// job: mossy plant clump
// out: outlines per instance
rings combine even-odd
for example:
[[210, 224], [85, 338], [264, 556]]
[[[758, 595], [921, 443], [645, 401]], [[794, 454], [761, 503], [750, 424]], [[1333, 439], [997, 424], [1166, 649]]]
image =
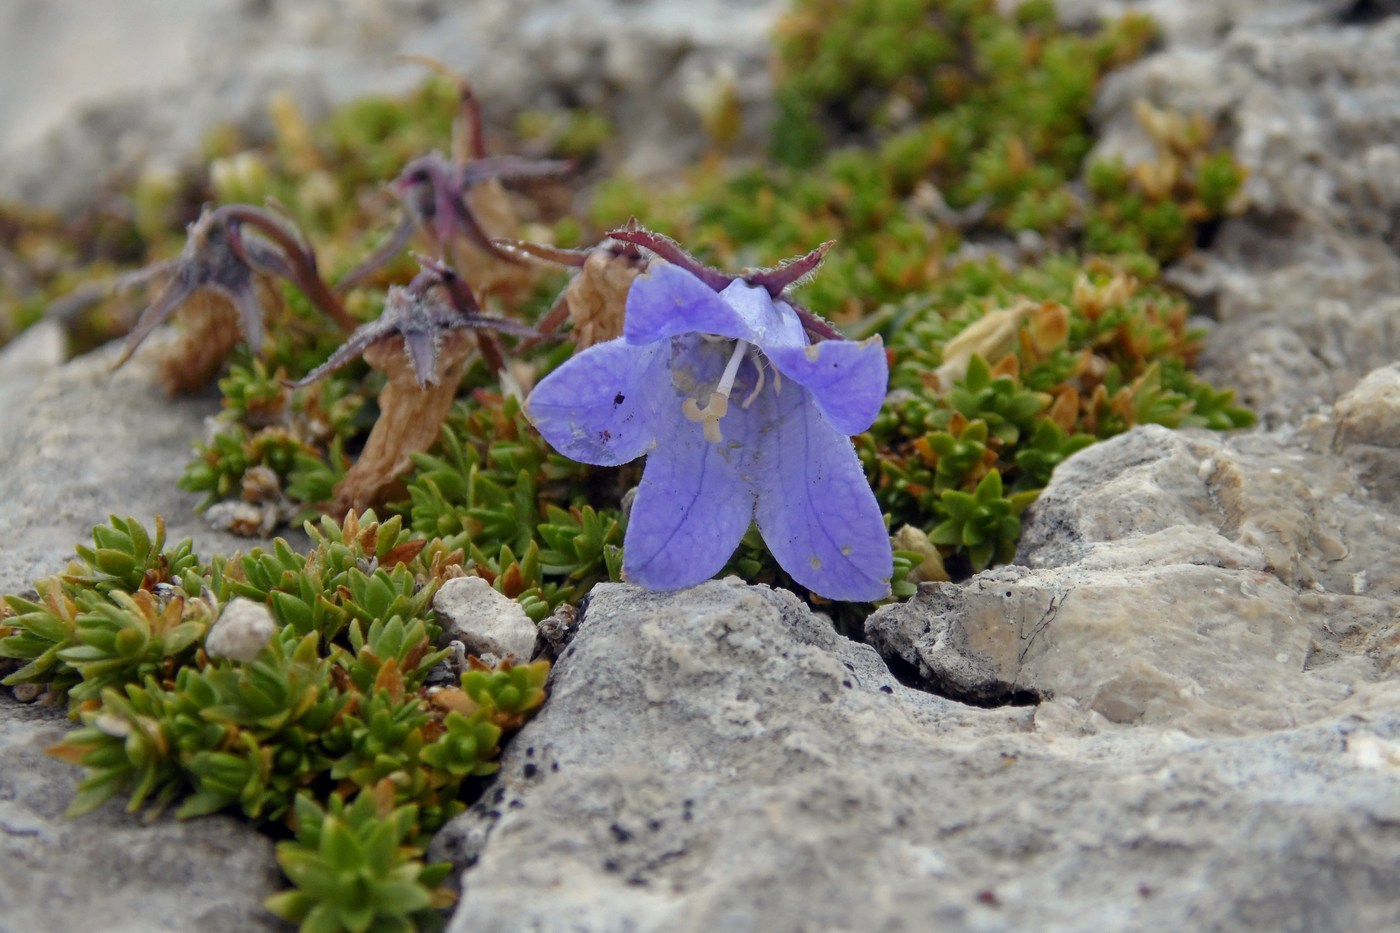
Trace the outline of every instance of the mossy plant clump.
[[[548, 662], [450, 671], [430, 601], [441, 581], [464, 572], [464, 554], [440, 540], [413, 537], [395, 520], [349, 514], [343, 523], [307, 525], [315, 547], [303, 555], [278, 542], [272, 551], [204, 562], [184, 542], [168, 547], [159, 522], [153, 535], [131, 518], [100, 526], [65, 574], [38, 582], [39, 600], [6, 597], [0, 624], [0, 656], [20, 663], [2, 683], [43, 693], [82, 723], [51, 752], [87, 770], [69, 813], [85, 813], [116, 795], [152, 815], [172, 804], [183, 818], [232, 808], [273, 829], [284, 826], [295, 836], [278, 846], [278, 860], [295, 889], [274, 898], [268, 906], [307, 929], [410, 929], [432, 924], [452, 896], [439, 886], [448, 867], [422, 862], [428, 836], [465, 807], [465, 781], [493, 772], [504, 733], [519, 728], [543, 701]], [[209, 635], [224, 608], [240, 597], [263, 609], [274, 624], [265, 646], [245, 658], [216, 656]]]
[[395, 504], [415, 532], [439, 537], [466, 551], [474, 571], [506, 595], [517, 599], [537, 623], [564, 603], [578, 602], [597, 581], [619, 579], [624, 521], [619, 505], [637, 472], [608, 470], [577, 463], [554, 453], [527, 421], [516, 398], [479, 390], [456, 405], [435, 452], [415, 457], [416, 469], [408, 480], [409, 501]]

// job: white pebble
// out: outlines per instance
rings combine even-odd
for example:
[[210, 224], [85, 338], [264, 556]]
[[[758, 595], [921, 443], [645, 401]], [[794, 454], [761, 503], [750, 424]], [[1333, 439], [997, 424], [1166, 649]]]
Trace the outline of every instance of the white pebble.
[[242, 597], [236, 597], [227, 604], [211, 627], [205, 642], [205, 652], [212, 658], [226, 658], [239, 661], [251, 661], [276, 634], [279, 627], [264, 604]]
[[516, 661], [524, 662], [533, 658], [537, 634], [536, 626], [516, 601], [498, 592], [484, 579], [476, 576], [465, 576], [447, 580], [434, 596], [433, 605], [444, 631], [443, 639], [457, 639], [465, 646], [467, 653], [479, 656], [490, 654], [502, 658], [513, 656]]

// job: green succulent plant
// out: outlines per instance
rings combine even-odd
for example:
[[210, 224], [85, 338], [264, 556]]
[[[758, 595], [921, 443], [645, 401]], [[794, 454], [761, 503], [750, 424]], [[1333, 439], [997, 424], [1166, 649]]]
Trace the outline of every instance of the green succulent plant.
[[1054, 421], [1047, 419], [1038, 424], [1034, 433], [1015, 455], [1015, 464], [1029, 482], [1037, 486], [1044, 486], [1049, 480], [1054, 469], [1067, 458], [1096, 442], [1093, 436], [1081, 433], [1069, 434]]
[[1004, 561], [1011, 558], [1020, 535], [1020, 514], [1036, 498], [1037, 492], [1030, 491], [1004, 496], [1000, 473], [993, 469], [978, 484], [971, 494], [957, 490], [945, 490], [941, 495], [941, 511], [948, 516], [928, 533], [928, 537], [933, 544], [961, 546], [966, 549], [974, 571], [984, 569], [994, 559]]
[[493, 721], [492, 709], [485, 706], [469, 716], [455, 711], [449, 712], [442, 722], [442, 731], [436, 740], [422, 750], [422, 759], [444, 780], [460, 781], [466, 778], [494, 773], [498, 767], [494, 759], [503, 729]]
[[133, 591], [173, 580], [195, 563], [189, 538], [167, 549], [165, 524], [160, 517], [156, 517], [154, 534], [149, 534], [142, 525], [133, 518], [120, 518], [114, 515], [109, 517], [109, 524], [93, 527], [93, 546], [79, 545], [76, 550], [79, 558], [85, 566], [73, 572], [73, 581], [88, 585], [101, 593], [117, 588]]
[[386, 783], [360, 792], [350, 804], [333, 795], [324, 808], [306, 794], [297, 798], [295, 809], [296, 839], [277, 845], [277, 861], [295, 888], [269, 898], [267, 907], [279, 916], [294, 923], [302, 933], [393, 933], [438, 928], [443, 924], [435, 909], [449, 905], [454, 898], [441, 884], [451, 867], [446, 863], [427, 865], [422, 860], [422, 848], [411, 843], [418, 813], [412, 805], [393, 806], [392, 787]]
[[618, 506], [598, 508], [582, 500], [581, 491], [594, 487], [606, 499], [621, 499], [619, 484], [599, 482], [604, 471], [569, 461], [550, 450], [524, 417], [516, 399], [478, 392], [466, 401], [460, 401], [433, 451], [414, 457], [418, 469], [407, 481], [409, 501], [394, 506], [418, 533], [439, 535], [464, 549], [474, 569], [500, 591], [519, 600], [531, 618], [538, 622], [564, 603], [578, 601], [596, 581], [620, 578], [623, 525]]
[[38, 602], [7, 595], [4, 599], [8, 615], [0, 629], [0, 657], [25, 662], [21, 667], [7, 675], [0, 683], [12, 687], [23, 684], [44, 684], [60, 699], [82, 680], [79, 671], [59, 657], [61, 652], [78, 644], [77, 629], [78, 606], [57, 578], [50, 578], [36, 583], [39, 597]]
[[[0, 628], [0, 654], [26, 662], [6, 682], [43, 685], [81, 724], [49, 751], [86, 770], [68, 811], [75, 817], [123, 795], [129, 809], [153, 815], [173, 806], [182, 819], [232, 809], [264, 825], [290, 824], [298, 834], [279, 846], [279, 861], [296, 888], [272, 899], [272, 909], [308, 929], [421, 929], [441, 920], [435, 911], [451, 899], [439, 886], [445, 866], [425, 867], [420, 859], [425, 838], [462, 810], [467, 779], [493, 773], [503, 740], [542, 704], [548, 663], [487, 668], [476, 661], [455, 686], [428, 688], [428, 675], [446, 660], [430, 601], [441, 579], [464, 572], [464, 552], [405, 530], [401, 519], [352, 514], [306, 527], [314, 544], [305, 554], [279, 540], [267, 551], [204, 563], [184, 543], [171, 550], [132, 519], [117, 519], [93, 535], [102, 548], [83, 547], [69, 573], [39, 581], [37, 601], [8, 597]], [[217, 608], [238, 595], [264, 606], [280, 628], [252, 659], [210, 658], [203, 647]], [[334, 826], [334, 853], [327, 846], [324, 826]], [[360, 848], [347, 858], [344, 833]], [[380, 850], [392, 836], [391, 855]]]
[[545, 701], [544, 687], [549, 671], [549, 665], [543, 661], [530, 664], [514, 665], [503, 663], [496, 669], [479, 668], [464, 673], [462, 677], [462, 689], [472, 702], [489, 711], [496, 724], [503, 728], [516, 728]]
[[[432, 668], [448, 655], [448, 650], [433, 650], [433, 641], [440, 632], [439, 628], [413, 616], [426, 616], [428, 603], [436, 586], [427, 586], [420, 592], [429, 594], [406, 622], [404, 616], [385, 612], [374, 617], [366, 626], [358, 617], [349, 624], [348, 639], [351, 651], [342, 653], [339, 660], [350, 681], [361, 691], [368, 691], [388, 666], [392, 665], [395, 675], [403, 680], [410, 691], [418, 689]], [[396, 594], [393, 606], [404, 598]], [[405, 570], [402, 576], [412, 577]]]
[[94, 527], [92, 546], [78, 545], [77, 559], [62, 576], [38, 582], [38, 602], [7, 595], [4, 601], [14, 615], [0, 644], [0, 656], [28, 662], [3, 680], [4, 685], [46, 684], [59, 700], [77, 689], [76, 699], [94, 698], [107, 684], [141, 680], [146, 673], [167, 670], [187, 656], [212, 621], [211, 608], [197, 589], [193, 597], [170, 588], [198, 565], [188, 538], [167, 549], [164, 522], [157, 518], [153, 535], [134, 519], [111, 516], [109, 524]]
[[146, 676], [169, 672], [190, 659], [196, 646], [207, 632], [213, 617], [212, 606], [200, 598], [175, 595], [164, 598], [139, 588], [133, 593], [109, 589], [106, 600], [82, 600], [91, 606], [76, 618], [75, 644], [59, 651], [59, 657], [78, 672], [82, 681], [71, 689], [70, 694], [77, 702], [94, 698], [106, 687], [142, 681]]

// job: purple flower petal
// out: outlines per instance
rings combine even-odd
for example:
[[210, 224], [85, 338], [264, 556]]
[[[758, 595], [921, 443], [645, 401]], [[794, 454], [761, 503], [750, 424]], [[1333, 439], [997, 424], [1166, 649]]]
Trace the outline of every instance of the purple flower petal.
[[708, 443], [698, 425], [676, 418], [668, 424], [675, 429], [651, 451], [630, 513], [624, 543], [624, 569], [629, 579], [649, 589], [670, 590], [696, 585], [715, 575], [729, 559], [753, 519], [755, 495], [751, 486], [740, 479], [724, 444]]
[[761, 345], [768, 341], [803, 343], [801, 325], [790, 309], [776, 305], [764, 290], [737, 280], [721, 293], [716, 293], [690, 272], [668, 263], [654, 260], [634, 282], [628, 293], [623, 337], [632, 344], [648, 344], [679, 334], [695, 332], [740, 339]]
[[880, 508], [862, 471], [852, 443], [811, 404], [811, 396], [796, 387], [786, 387], [776, 398], [776, 410], [766, 428], [758, 478], [759, 492], [756, 516], [761, 534], [776, 560], [796, 581], [822, 596], [836, 600], [869, 601], [888, 596], [893, 568], [892, 550]]
[[784, 302], [773, 300], [766, 290], [737, 279], [718, 294], [688, 272], [670, 264], [656, 263], [634, 283], [628, 297], [625, 339], [639, 345], [686, 332], [701, 332], [745, 340], [758, 346], [772, 361], [782, 375], [812, 389], [814, 399], [835, 426], [848, 436], [867, 429], [878, 413], [885, 396], [888, 372], [882, 342], [877, 339], [862, 342], [826, 341], [810, 346], [798, 315]]
[[736, 311], [749, 327], [750, 335], [743, 338], [765, 350], [770, 347], [804, 346], [808, 341], [800, 320], [796, 314], [786, 303], [774, 300], [766, 290], [737, 278], [719, 296]]
[[670, 358], [669, 348], [663, 346], [635, 347], [620, 338], [595, 345], [571, 358], [539, 383], [526, 401], [526, 414], [549, 443], [562, 454], [580, 462], [608, 466], [624, 464], [645, 453], [654, 439], [651, 411], [661, 398], [671, 398], [671, 377], [666, 365]]
[[857, 434], [869, 428], [878, 414], [885, 398], [888, 376], [888, 366], [882, 342], [878, 336], [861, 342], [831, 340], [800, 347], [765, 347], [765, 352], [783, 376], [804, 386], [810, 390], [817, 405], [835, 428], [845, 435]]
[[[797, 582], [830, 599], [866, 601], [888, 596], [894, 561], [884, 520], [848, 436], [869, 427], [883, 402], [889, 372], [880, 340], [855, 343], [833, 340], [811, 345], [797, 312], [766, 289], [736, 278], [719, 293], [682, 267], [655, 259], [629, 291], [624, 336], [582, 352], [538, 385], [526, 410], [546, 439], [564, 454], [587, 463], [616, 465], [647, 451], [648, 461], [629, 517], [623, 568], [632, 580], [651, 589], [674, 589], [697, 584], [720, 571], [755, 518], [774, 557]], [[756, 348], [754, 353], [731, 341], [742, 340]]]

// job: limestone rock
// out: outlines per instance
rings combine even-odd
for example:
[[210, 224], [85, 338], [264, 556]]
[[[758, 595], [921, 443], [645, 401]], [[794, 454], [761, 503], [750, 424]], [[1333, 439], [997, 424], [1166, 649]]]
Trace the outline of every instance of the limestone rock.
[[464, 889], [450, 929], [628, 930], [989, 929], [1375, 928], [1400, 922], [1390, 866], [1399, 853], [1400, 775], [1395, 766], [1400, 720], [1394, 695], [1358, 703], [1304, 727], [1205, 742], [1171, 729], [1114, 726], [1089, 735], [1059, 700], [1034, 708], [977, 709], [907, 688], [894, 679], [871, 649], [844, 639], [787, 593], [722, 580], [674, 594], [650, 594], [620, 583], [596, 588], [573, 640], [555, 666], [549, 703], [508, 745], [494, 789], [440, 835], [431, 854], [456, 860]]
[[1392, 52], [1400, 40], [1400, 23], [1388, 4], [1367, 2], [1279, 2], [1244, 0], [1218, 3], [1153, 0], [1147, 3], [1072, 3], [1099, 12], [1145, 11], [1164, 24], [1166, 47], [1108, 78], [1100, 93], [1096, 115], [1103, 134], [1096, 152], [1140, 159], [1152, 151], [1132, 111], [1138, 99], [1187, 113], [1203, 113], [1223, 128], [1220, 138], [1249, 170], [1246, 213], [1223, 222], [1209, 247], [1169, 272], [1218, 326], [1207, 342], [1200, 366], [1208, 381], [1238, 388], [1241, 398], [1273, 424], [1287, 423], [1348, 391], [1363, 375], [1400, 357], [1400, 259], [1393, 248], [1400, 231], [1400, 162], [1393, 117], [1400, 105], [1400, 61]]
[[[204, 436], [204, 419], [218, 411], [215, 396], [170, 400], [157, 383], [152, 364], [159, 342], [153, 340], [129, 364], [114, 373], [109, 370], [119, 347], [113, 346], [48, 370], [35, 384], [0, 397], [0, 491], [0, 594], [25, 592], [37, 578], [62, 571], [74, 555], [74, 545], [90, 540], [91, 528], [114, 514], [134, 517], [150, 529], [157, 513], [166, 520], [168, 542], [191, 537], [200, 557], [246, 551], [269, 542], [209, 530], [194, 509], [200, 498], [176, 487], [195, 442]], [[306, 547], [305, 535], [297, 531], [285, 535], [294, 547]]]
[[61, 326], [54, 320], [42, 320], [24, 332], [12, 342], [0, 349], [0, 402], [0, 434], [12, 429], [35, 387], [45, 375], [62, 364], [66, 354], [66, 338]]
[[498, 592], [483, 578], [470, 575], [447, 580], [433, 597], [433, 607], [443, 628], [442, 643], [454, 640], [461, 642], [467, 652], [479, 656], [490, 655], [499, 659], [512, 658], [523, 663], [534, 657], [538, 629], [518, 603]]
[[1337, 441], [1345, 445], [1361, 444], [1386, 448], [1400, 448], [1400, 366], [1392, 365], [1372, 372], [1351, 391], [1336, 403]]
[[[1332, 446], [1343, 454], [1375, 501], [1388, 507], [1400, 497], [1400, 367], [1391, 365], [1371, 373], [1351, 391], [1339, 399], [1335, 407]], [[1325, 439], [1327, 424], [1320, 418], [1313, 428], [1321, 432], [1320, 442]]]
[[425, 78], [425, 68], [402, 61], [402, 54], [430, 54], [470, 78], [492, 125], [504, 124], [525, 108], [561, 111], [583, 105], [607, 115], [619, 136], [614, 154], [633, 173], [668, 172], [702, 154], [710, 144], [686, 97], [718, 74], [732, 72], [744, 120], [737, 151], [762, 153], [772, 112], [768, 36], [782, 0], [648, 0], [587, 0], [562, 4], [546, 0], [477, 0], [465, 5], [412, 0], [266, 2], [142, 0], [98, 13], [81, 0], [51, 0], [0, 9], [0, 197], [76, 208], [114, 171], [131, 172], [151, 164], [172, 167], [189, 163], [209, 129], [231, 124], [251, 140], [266, 139], [273, 130], [267, 107], [272, 92], [285, 91], [314, 119], [334, 104], [367, 94], [404, 93]]
[[44, 748], [60, 740], [69, 725], [62, 713], [47, 707], [21, 705], [0, 690], [0, 894], [0, 927], [6, 930], [80, 929], [116, 933], [232, 933], [283, 929], [283, 925], [261, 907], [262, 900], [280, 888], [280, 876], [273, 857], [273, 842], [244, 821], [222, 816], [180, 822], [168, 814], [152, 822], [126, 813], [116, 801], [74, 821], [63, 816], [82, 772], [44, 754]]
[[222, 610], [210, 628], [205, 641], [205, 652], [212, 658], [226, 658], [238, 661], [252, 661], [277, 633], [280, 627], [264, 604], [242, 597], [234, 597]]
[[[1333, 455], [1322, 431], [1225, 437], [1144, 427], [1086, 450], [1066, 463], [1028, 514], [1017, 563], [978, 575], [966, 584], [928, 584], [907, 604], [882, 608], [867, 620], [866, 632], [879, 650], [910, 665], [935, 691], [970, 699], [1054, 698], [1076, 710], [1085, 728], [1108, 722], [1167, 725], [1200, 735], [1287, 728], [1332, 717], [1356, 704], [1400, 701], [1400, 684], [1391, 677], [1400, 594], [1400, 567], [1390, 530], [1400, 523], [1394, 500], [1375, 497], [1353, 460]], [[1339, 402], [1337, 412], [1357, 410], [1382, 393], [1357, 390], [1355, 403]], [[1388, 370], [1362, 384], [1390, 384]]]

